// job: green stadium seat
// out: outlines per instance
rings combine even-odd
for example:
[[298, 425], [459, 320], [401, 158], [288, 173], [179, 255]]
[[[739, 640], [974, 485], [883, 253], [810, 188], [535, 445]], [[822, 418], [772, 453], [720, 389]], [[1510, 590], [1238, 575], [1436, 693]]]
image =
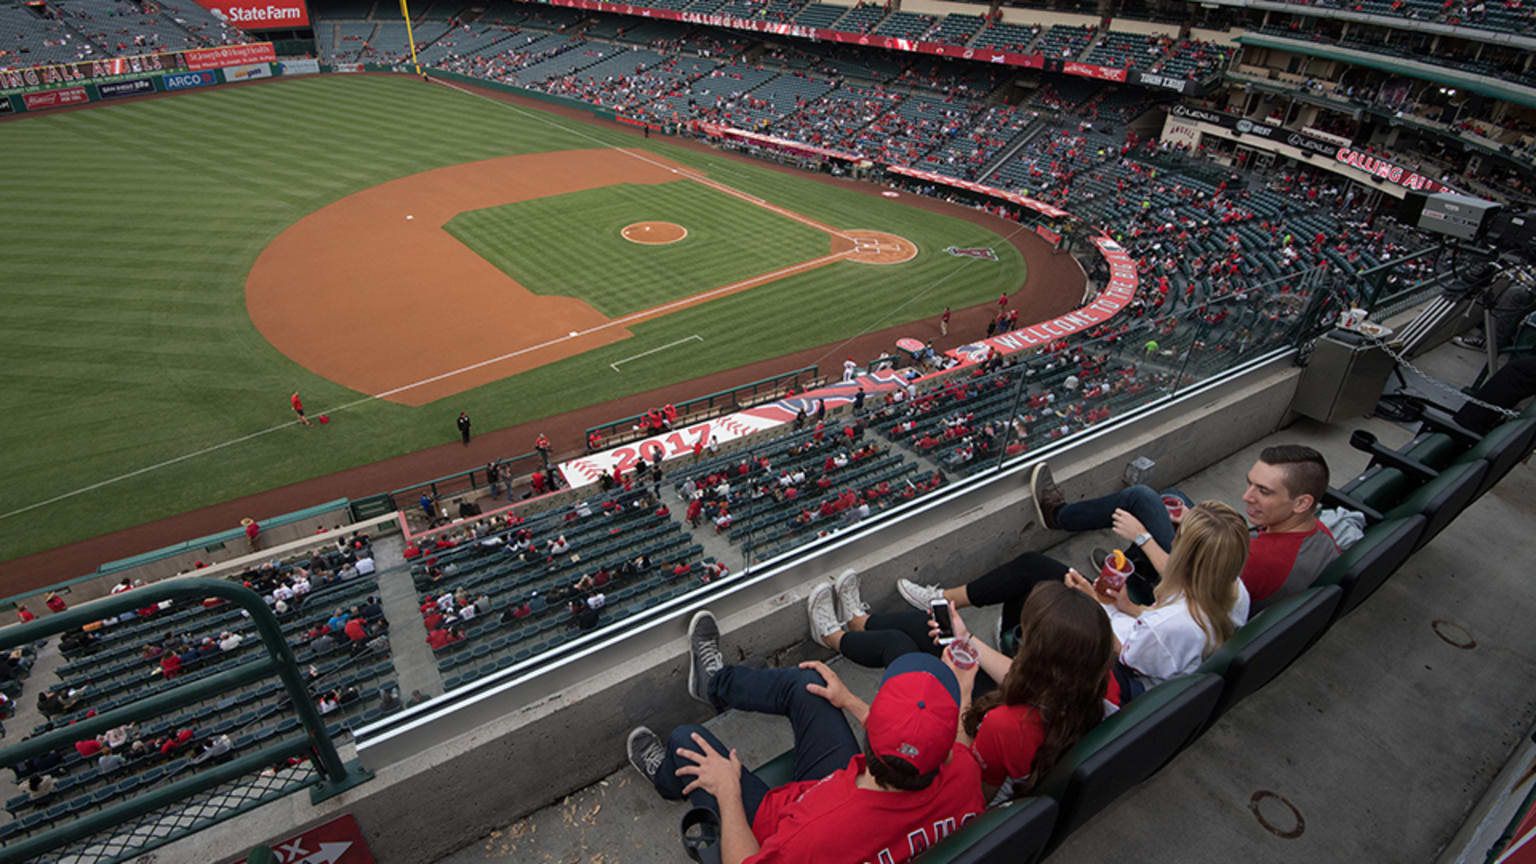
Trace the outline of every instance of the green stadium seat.
[[1222, 676], [1223, 688], [1209, 721], [1212, 725], [1228, 709], [1272, 680], [1321, 637], [1333, 620], [1344, 591], [1331, 585], [1312, 589], [1269, 606], [1233, 634], [1197, 671]]
[[1333, 619], [1342, 617], [1366, 599], [1402, 565], [1416, 548], [1427, 521], [1421, 514], [1384, 521], [1370, 527], [1363, 536], [1320, 574], [1313, 587], [1336, 585], [1344, 592]]
[[1457, 465], [1479, 460], [1487, 461], [1489, 467], [1474, 497], [1480, 497], [1500, 481], [1514, 466], [1527, 457], [1536, 441], [1536, 419], [1521, 418], [1502, 424], [1493, 430], [1476, 445], [1454, 460]]
[[1222, 678], [1207, 674], [1192, 674], [1155, 686], [1105, 720], [1068, 751], [1054, 769], [1036, 785], [1035, 793], [1056, 799], [1061, 809], [1046, 850], [1057, 848], [1066, 837], [1128, 789], [1147, 779], [1185, 747], [1205, 726], [1222, 691]]
[[1487, 462], [1480, 460], [1450, 467], [1433, 480], [1425, 484], [1405, 499], [1384, 513], [1384, 518], [1389, 520], [1422, 514], [1426, 520], [1425, 528], [1415, 545], [1416, 550], [1426, 545], [1456, 518], [1475, 498], [1483, 478], [1487, 475], [1489, 466]]

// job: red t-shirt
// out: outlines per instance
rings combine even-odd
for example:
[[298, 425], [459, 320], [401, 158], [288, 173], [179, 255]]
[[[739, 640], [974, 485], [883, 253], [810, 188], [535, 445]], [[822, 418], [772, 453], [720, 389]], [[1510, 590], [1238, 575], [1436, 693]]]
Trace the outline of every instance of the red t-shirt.
[[94, 739], [86, 739], [81, 741], [77, 741], [74, 746], [80, 756], [87, 759], [99, 753], [102, 749], [102, 745]]
[[451, 639], [449, 632], [441, 629], [435, 629], [430, 632], [427, 640], [431, 648], [435, 650], [439, 649], [450, 643]]
[[[1036, 752], [1044, 739], [1044, 724], [1036, 708], [1028, 705], [999, 705], [985, 714], [972, 746], [981, 765], [983, 781], [989, 786], [1002, 787], [1009, 781], [1020, 781], [1030, 776]], [[1121, 695], [1118, 681], [1110, 674], [1103, 699], [1115, 705], [1120, 705]], [[1012, 797], [1012, 789], [1007, 789], [1008, 797]]]
[[980, 787], [981, 769], [969, 747], [956, 743], [951, 758], [928, 789], [911, 792], [893, 792], [859, 789], [855, 781], [865, 768], [865, 756], [855, 756], [846, 767], [819, 780], [786, 784], [768, 791], [753, 819], [753, 832], [760, 845], [760, 852], [746, 859], [747, 864], [877, 862], [897, 863], [909, 860], [947, 837], [985, 809]]
[[354, 618], [349, 620], [345, 627], [345, 633], [351, 641], [361, 641], [367, 638], [367, 634], [366, 629], [360, 618]]
[[303, 406], [301, 400], [298, 394], [296, 393], [291, 396], [291, 404], [294, 411], [303, 411]]
[[1240, 577], [1249, 593], [1251, 603], [1258, 604], [1281, 592], [1292, 593], [1306, 589], [1329, 562], [1338, 557], [1339, 551], [1329, 531], [1317, 520], [1312, 530], [1303, 532], [1283, 532], [1251, 531], [1249, 556]]

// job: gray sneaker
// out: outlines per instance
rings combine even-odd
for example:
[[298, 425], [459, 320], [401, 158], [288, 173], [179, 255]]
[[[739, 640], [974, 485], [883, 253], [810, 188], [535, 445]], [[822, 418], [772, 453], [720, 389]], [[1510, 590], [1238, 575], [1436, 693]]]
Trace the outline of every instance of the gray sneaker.
[[1048, 463], [1041, 462], [1034, 467], [1031, 477], [1031, 489], [1033, 502], [1040, 524], [1047, 529], [1056, 530], [1061, 529], [1057, 516], [1058, 512], [1066, 503], [1065, 496], [1054, 482]]
[[868, 614], [869, 610], [866, 604], [862, 601], [860, 589], [860, 577], [858, 571], [850, 568], [842, 572], [832, 583], [838, 605], [838, 621], [845, 623], [855, 617]]
[[690, 696], [706, 704], [714, 705], [708, 696], [710, 679], [724, 667], [724, 658], [719, 646], [720, 634], [717, 622], [712, 613], [702, 609], [691, 618], [688, 632], [689, 636], [690, 658], [688, 688]]
[[648, 781], [654, 782], [657, 773], [665, 757], [665, 746], [657, 734], [647, 727], [641, 725], [630, 732], [627, 741], [627, 751], [629, 762]]

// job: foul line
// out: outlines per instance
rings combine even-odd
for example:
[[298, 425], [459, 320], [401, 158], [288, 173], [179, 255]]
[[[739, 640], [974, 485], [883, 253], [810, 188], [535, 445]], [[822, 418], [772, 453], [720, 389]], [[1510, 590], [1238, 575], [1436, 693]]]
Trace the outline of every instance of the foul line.
[[704, 341], [700, 335], [696, 334], [683, 338], [667, 344], [609, 364], [613, 371], [620, 373], [618, 366], [636, 359], [656, 353], [662, 350], [696, 340], [700, 342]]

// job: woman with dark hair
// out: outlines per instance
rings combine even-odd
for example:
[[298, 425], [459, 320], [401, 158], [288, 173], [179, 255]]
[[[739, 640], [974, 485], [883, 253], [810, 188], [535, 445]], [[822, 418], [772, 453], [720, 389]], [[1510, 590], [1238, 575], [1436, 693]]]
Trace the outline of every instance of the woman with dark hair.
[[[1120, 687], [1110, 672], [1115, 660], [1115, 636], [1101, 605], [1059, 580], [1037, 584], [1024, 602], [1017, 619], [1023, 633], [1016, 656], [1008, 657], [971, 635], [957, 613], [951, 615], [956, 641], [966, 643], [978, 657], [978, 684], [961, 675], [964, 705], [960, 742], [971, 745], [983, 764], [984, 795], [995, 804], [1025, 792], [1035, 780], [1045, 775], [1071, 746], [1120, 703]], [[862, 665], [878, 668], [913, 650], [937, 654], [936, 627], [926, 614], [914, 611], [875, 615], [862, 614], [855, 571], [847, 571], [830, 586], [815, 588], [809, 600], [813, 639]], [[834, 594], [846, 611], [857, 613], [842, 626], [835, 619]], [[979, 688], [990, 690], [976, 699], [972, 693]]]
[[1114, 661], [1114, 636], [1108, 619], [1094, 601], [1060, 582], [1038, 584], [1025, 602], [1020, 621], [1022, 640], [1012, 659], [970, 636], [958, 614], [953, 615], [957, 640], [967, 640], [983, 672], [1001, 682], [998, 687], [973, 700], [962, 718], [961, 743], [968, 743], [982, 760], [984, 793], [990, 803], [1000, 803], [1027, 792], [1037, 780], [1048, 774], [1069, 748], [1113, 710], [1120, 691], [1109, 671]]

